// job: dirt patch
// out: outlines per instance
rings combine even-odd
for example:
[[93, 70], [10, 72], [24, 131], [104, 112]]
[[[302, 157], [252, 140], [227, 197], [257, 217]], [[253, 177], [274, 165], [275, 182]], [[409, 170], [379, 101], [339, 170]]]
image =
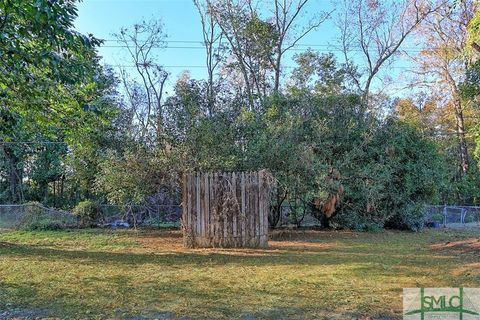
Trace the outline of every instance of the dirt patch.
[[441, 243], [432, 244], [430, 247], [435, 250], [443, 252], [450, 252], [456, 254], [471, 254], [475, 255], [480, 256], [480, 238], [471, 238], [469, 239], [460, 240], [452, 241], [448, 241]]
[[144, 249], [148, 251], [156, 251], [160, 249], [164, 250], [167, 248], [168, 250], [177, 251], [184, 249], [183, 244], [183, 239], [182, 232], [177, 230], [170, 231], [153, 231], [143, 234], [139, 234], [137, 240]]

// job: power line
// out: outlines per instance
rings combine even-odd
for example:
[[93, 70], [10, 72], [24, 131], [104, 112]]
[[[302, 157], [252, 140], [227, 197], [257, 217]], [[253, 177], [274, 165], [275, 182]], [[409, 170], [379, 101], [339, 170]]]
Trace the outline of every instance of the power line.
[[[191, 48], [194, 49], [198, 49], [205, 48], [204, 41], [200, 40], [197, 41], [193, 40], [168, 40], [163, 42], [167, 44], [166, 46], [154, 46], [154, 48], [183, 48], [187, 49]], [[329, 44], [312, 44], [298, 43], [293, 45], [293, 47], [323, 47], [330, 48], [333, 46]], [[200, 45], [196, 47], [188, 47], [168, 46], [168, 43], [178, 43], [195, 44]], [[129, 42], [134, 43], [134, 40], [130, 40], [128, 39], [124, 40], [110, 39], [103, 39], [103, 41], [108, 42], [114, 42], [118, 43]], [[419, 52], [423, 50], [416, 47], [408, 47], [403, 47], [405, 51], [417, 51]], [[101, 47], [128, 47], [122, 43], [118, 45], [104, 45]], [[138, 40], [138, 42], [145, 42], [148, 40]], [[356, 50], [362, 50], [358, 45]], [[286, 44], [285, 47], [289, 47], [289, 44]], [[339, 48], [335, 50], [340, 50]]]
[[[159, 49], [171, 49], [200, 50], [204, 50], [206, 46], [171, 46], [165, 45], [167, 46], [153, 46], [150, 48]], [[343, 52], [343, 50], [336, 48], [330, 48], [328, 49], [315, 49], [316, 51], [323, 52]], [[128, 45], [100, 45], [101, 48], [128, 48]], [[404, 49], [400, 51], [412, 53], [419, 53], [423, 51], [422, 49]], [[302, 49], [293, 47], [287, 50], [290, 51], [298, 51], [302, 52], [307, 49]], [[362, 52], [362, 49], [349, 49], [349, 51], [358, 52]], [[216, 50], [221, 49], [217, 47], [218, 48], [213, 48]]]
[[[208, 67], [204, 65], [203, 65], [157, 65], [163, 68], [199, 68], [204, 69]], [[132, 68], [137, 68], [137, 66], [135, 65], [116, 65], [108, 64], [113, 67]], [[411, 67], [392, 66], [394, 67], [389, 67], [389, 69], [412, 69], [412, 67]], [[293, 69], [297, 67], [293, 66], [283, 66], [282, 68], [289, 69]]]

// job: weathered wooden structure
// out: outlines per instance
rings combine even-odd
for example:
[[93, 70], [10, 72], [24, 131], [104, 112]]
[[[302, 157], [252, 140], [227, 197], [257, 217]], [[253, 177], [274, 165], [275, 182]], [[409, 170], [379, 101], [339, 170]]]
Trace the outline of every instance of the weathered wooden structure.
[[268, 216], [270, 205], [270, 191], [271, 175], [265, 171], [258, 172], [222, 173], [190, 173], [184, 175], [182, 207], [183, 207], [182, 224], [185, 246], [190, 248], [199, 247], [266, 247], [268, 243]]

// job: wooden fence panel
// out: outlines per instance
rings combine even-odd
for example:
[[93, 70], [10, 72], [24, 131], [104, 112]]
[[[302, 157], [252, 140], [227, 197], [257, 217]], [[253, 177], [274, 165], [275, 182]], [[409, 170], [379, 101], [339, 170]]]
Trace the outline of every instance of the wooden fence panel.
[[270, 206], [270, 188], [271, 176], [265, 171], [258, 172], [208, 173], [187, 173], [183, 178], [182, 213], [182, 227], [184, 234], [184, 243], [186, 247], [266, 247], [268, 243], [268, 214]]

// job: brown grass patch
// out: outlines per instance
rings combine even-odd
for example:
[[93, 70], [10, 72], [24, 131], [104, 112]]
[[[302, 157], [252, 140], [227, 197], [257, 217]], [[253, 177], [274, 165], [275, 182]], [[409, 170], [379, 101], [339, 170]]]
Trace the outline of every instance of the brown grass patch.
[[431, 245], [430, 247], [435, 250], [439, 250], [443, 252], [450, 252], [456, 254], [472, 254], [476, 255], [480, 258], [480, 238], [470, 238], [468, 239], [458, 240], [452, 241], [448, 241], [441, 243], [436, 243]]

